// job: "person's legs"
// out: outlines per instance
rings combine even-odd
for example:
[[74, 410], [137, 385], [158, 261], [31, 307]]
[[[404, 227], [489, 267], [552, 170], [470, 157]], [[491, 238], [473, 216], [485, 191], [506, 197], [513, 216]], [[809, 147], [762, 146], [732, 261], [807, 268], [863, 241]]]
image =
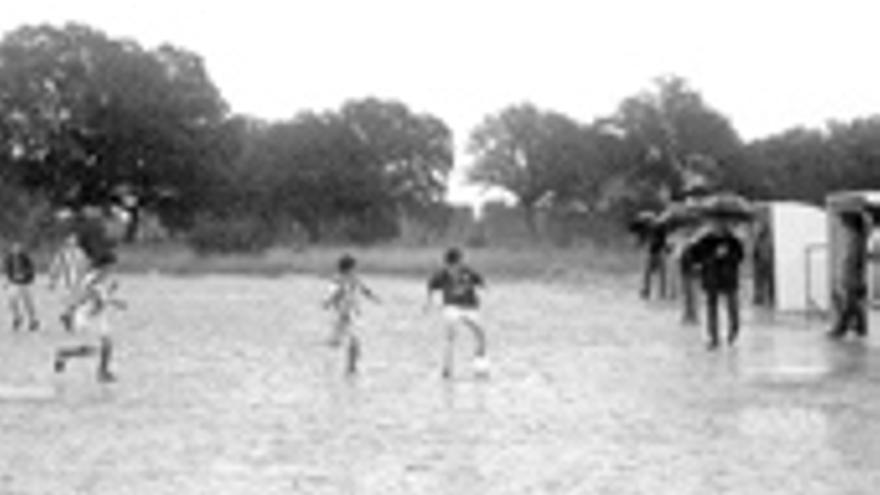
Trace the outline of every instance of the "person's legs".
[[643, 299], [649, 299], [651, 292], [651, 284], [652, 274], [654, 270], [653, 255], [648, 251], [646, 258], [645, 264], [643, 272], [642, 286], [640, 294]]
[[39, 321], [36, 314], [36, 311], [31, 292], [29, 287], [24, 285], [20, 287], [20, 300], [25, 316], [25, 318], [28, 323], [29, 330], [36, 331], [39, 326]]
[[462, 322], [469, 328], [474, 336], [475, 342], [475, 357], [482, 358], [486, 356], [487, 350], [487, 341], [485, 332], [479, 322], [474, 309], [474, 312], [466, 315], [462, 318]]
[[108, 382], [115, 381], [115, 377], [110, 370], [110, 365], [113, 353], [113, 343], [109, 336], [103, 336], [100, 338], [99, 349], [99, 356], [97, 372], [97, 377], [100, 382]]
[[349, 331], [347, 341], [348, 343], [346, 351], [346, 374], [351, 375], [356, 374], [358, 370], [358, 365], [361, 351], [359, 338], [353, 332]]
[[460, 319], [460, 311], [456, 308], [448, 306], [444, 308], [445, 328], [445, 341], [444, 356], [442, 374], [443, 378], [449, 378], [452, 376], [454, 361], [454, 355], [457, 329]]
[[22, 317], [20, 308], [21, 304], [20, 300], [21, 296], [20, 291], [20, 285], [14, 284], [9, 289], [8, 303], [11, 315], [12, 315], [12, 327], [13, 331], [19, 330], [22, 322]]
[[740, 321], [739, 314], [739, 298], [738, 291], [734, 290], [725, 291], [724, 295], [726, 299], [729, 331], [728, 334], [728, 344], [733, 345], [738, 338]]
[[99, 352], [99, 348], [93, 345], [77, 345], [79, 346], [63, 347], [56, 351], [54, 363], [54, 368], [56, 372], [61, 372], [65, 369], [67, 360], [71, 358], [81, 358], [94, 356], [95, 354]]
[[696, 281], [693, 273], [688, 268], [682, 268], [681, 273], [683, 297], [683, 323], [697, 323], [699, 319], [697, 314], [696, 287]]
[[714, 349], [719, 345], [718, 326], [718, 314], [717, 310], [718, 300], [718, 293], [715, 291], [706, 291], [706, 307], [707, 329], [709, 340], [707, 345], [709, 349]]

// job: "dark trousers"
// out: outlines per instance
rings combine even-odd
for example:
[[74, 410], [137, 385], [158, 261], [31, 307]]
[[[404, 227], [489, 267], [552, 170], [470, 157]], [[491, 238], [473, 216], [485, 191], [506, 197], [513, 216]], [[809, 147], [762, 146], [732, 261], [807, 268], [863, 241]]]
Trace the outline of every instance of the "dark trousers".
[[648, 299], [651, 297], [652, 279], [656, 276], [658, 280], [658, 294], [661, 299], [667, 297], [667, 282], [665, 260], [665, 255], [662, 253], [656, 253], [648, 252], [643, 275], [643, 280], [641, 294], [642, 298]]
[[866, 303], [864, 295], [866, 291], [860, 291], [856, 290], [844, 295], [837, 300], [838, 310], [837, 318], [831, 333], [834, 336], [844, 336], [848, 331], [852, 330], [858, 335], [863, 336], [867, 334], [866, 308]]
[[721, 300], [724, 300], [727, 309], [728, 331], [727, 337], [729, 343], [733, 343], [737, 339], [739, 331], [739, 305], [738, 292], [736, 289], [706, 291], [706, 300], [707, 330], [711, 345], [717, 345], [719, 341], [718, 318], [718, 307]]
[[682, 299], [683, 309], [682, 322], [685, 323], [693, 324], [698, 322], [698, 312], [697, 308], [698, 298], [698, 284], [697, 275], [693, 269], [683, 265], [680, 268], [681, 285], [683, 298]]

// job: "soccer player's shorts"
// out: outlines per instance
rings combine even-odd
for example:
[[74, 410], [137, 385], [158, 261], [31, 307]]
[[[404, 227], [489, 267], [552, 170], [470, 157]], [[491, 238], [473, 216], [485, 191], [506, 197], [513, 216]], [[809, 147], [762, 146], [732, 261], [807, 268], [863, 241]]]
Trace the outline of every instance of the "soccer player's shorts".
[[444, 318], [448, 324], [453, 325], [468, 323], [479, 324], [480, 321], [478, 308], [474, 307], [466, 307], [451, 305], [446, 305], [443, 309], [443, 314]]

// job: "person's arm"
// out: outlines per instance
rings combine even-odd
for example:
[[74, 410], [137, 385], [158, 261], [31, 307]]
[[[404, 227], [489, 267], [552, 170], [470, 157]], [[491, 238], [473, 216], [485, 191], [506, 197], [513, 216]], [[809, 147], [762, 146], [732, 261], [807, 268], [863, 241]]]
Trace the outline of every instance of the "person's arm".
[[359, 280], [359, 286], [362, 293], [367, 297], [377, 304], [381, 304], [381, 299], [365, 284]]

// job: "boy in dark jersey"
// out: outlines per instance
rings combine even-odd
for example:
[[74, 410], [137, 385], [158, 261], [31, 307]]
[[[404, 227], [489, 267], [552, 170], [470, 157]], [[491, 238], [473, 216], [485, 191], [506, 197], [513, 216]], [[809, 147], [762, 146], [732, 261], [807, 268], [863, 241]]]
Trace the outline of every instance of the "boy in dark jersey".
[[36, 331], [39, 325], [30, 289], [35, 279], [35, 269], [33, 261], [20, 242], [14, 242], [4, 260], [4, 270], [9, 286], [9, 304], [13, 318], [12, 326], [14, 331], [18, 330], [26, 320], [29, 330]]
[[488, 363], [486, 355], [487, 348], [485, 332], [479, 322], [479, 300], [476, 289], [484, 287], [484, 281], [481, 275], [463, 263], [463, 254], [458, 248], [452, 248], [447, 251], [444, 258], [445, 266], [431, 276], [428, 282], [427, 306], [431, 305], [433, 293], [440, 290], [442, 296], [444, 317], [446, 321], [446, 345], [442, 373], [443, 378], [450, 378], [453, 372], [454, 346], [459, 325], [464, 326], [471, 330], [476, 340], [474, 367], [481, 374], [488, 372]]

